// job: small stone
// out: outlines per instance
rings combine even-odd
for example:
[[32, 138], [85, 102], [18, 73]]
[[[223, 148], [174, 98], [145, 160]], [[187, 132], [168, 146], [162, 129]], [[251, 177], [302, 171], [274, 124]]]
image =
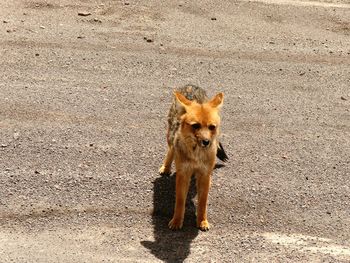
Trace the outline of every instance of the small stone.
[[15, 140], [19, 139], [20, 135], [19, 132], [14, 132], [13, 136], [14, 140]]
[[79, 36], [76, 38], [80, 39], [84, 39], [86, 37], [82, 36]]
[[8, 144], [1, 144], [1, 148], [5, 148], [8, 147]]
[[39, 56], [39, 53], [35, 53], [35, 56]]
[[10, 23], [6, 20], [3, 20], [3, 23]]
[[78, 12], [78, 15], [81, 16], [88, 16], [92, 14], [89, 12]]
[[149, 43], [153, 42], [153, 39], [147, 39], [146, 41]]
[[41, 29], [45, 29], [45, 26], [40, 26]]
[[212, 21], [216, 21], [217, 20], [216, 17], [212, 17], [211, 19]]
[[40, 172], [36, 170], [33, 172], [36, 174], [40, 174]]
[[348, 99], [346, 97], [342, 96], [341, 95], [341, 100], [347, 101], [346, 100]]
[[300, 72], [299, 75], [302, 76], [306, 74], [305, 72]]
[[124, 5], [129, 5], [130, 3], [129, 2], [125, 2]]

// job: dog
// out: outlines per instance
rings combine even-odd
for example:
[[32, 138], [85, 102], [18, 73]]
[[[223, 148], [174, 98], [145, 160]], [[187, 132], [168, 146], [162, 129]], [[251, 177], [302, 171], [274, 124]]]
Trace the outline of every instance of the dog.
[[219, 93], [209, 100], [206, 93], [202, 88], [192, 85], [187, 85], [174, 92], [174, 100], [171, 106], [168, 116], [168, 123], [167, 138], [168, 150], [164, 162], [158, 172], [163, 175], [171, 173], [171, 164], [175, 159], [176, 175], [176, 193], [174, 214], [168, 225], [170, 229], [175, 230], [182, 228], [184, 218], [187, 193], [192, 175], [196, 176], [196, 183], [198, 200], [197, 213], [197, 226], [200, 230], [205, 231], [209, 230], [210, 226], [207, 217], [207, 207], [208, 195], [211, 182], [211, 175], [216, 163], [216, 156], [223, 161], [227, 161], [228, 157], [218, 139], [220, 131], [220, 109], [223, 103], [224, 93]]

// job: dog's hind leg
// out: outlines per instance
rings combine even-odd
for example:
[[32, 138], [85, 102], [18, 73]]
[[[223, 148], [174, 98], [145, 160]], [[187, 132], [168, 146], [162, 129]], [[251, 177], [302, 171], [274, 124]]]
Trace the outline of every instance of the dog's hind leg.
[[174, 150], [173, 146], [169, 146], [168, 149], [165, 159], [162, 166], [160, 167], [159, 172], [162, 175], [167, 175], [171, 173], [171, 167], [174, 157]]

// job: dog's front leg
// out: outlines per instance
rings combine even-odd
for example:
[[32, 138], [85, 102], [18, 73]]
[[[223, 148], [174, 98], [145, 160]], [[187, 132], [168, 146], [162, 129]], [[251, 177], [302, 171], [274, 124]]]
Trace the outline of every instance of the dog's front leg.
[[207, 174], [199, 174], [196, 179], [197, 181], [197, 193], [198, 197], [197, 218], [197, 227], [201, 229], [199, 230], [205, 231], [209, 230], [209, 223], [207, 220], [207, 209], [208, 195], [210, 187], [211, 181], [211, 173]]
[[169, 223], [168, 225], [170, 229], [174, 230], [181, 229], [182, 227], [184, 218], [186, 201], [188, 191], [190, 182], [191, 174], [184, 172], [180, 171], [176, 171], [176, 194], [175, 207], [174, 214], [172, 219]]

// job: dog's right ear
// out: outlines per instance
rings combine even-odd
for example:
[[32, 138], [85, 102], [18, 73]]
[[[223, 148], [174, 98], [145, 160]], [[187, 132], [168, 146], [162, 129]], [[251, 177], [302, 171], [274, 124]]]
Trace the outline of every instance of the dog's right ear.
[[174, 94], [175, 97], [177, 101], [181, 105], [186, 109], [187, 107], [191, 106], [192, 102], [193, 101], [188, 100], [184, 95], [180, 93], [175, 91]]

